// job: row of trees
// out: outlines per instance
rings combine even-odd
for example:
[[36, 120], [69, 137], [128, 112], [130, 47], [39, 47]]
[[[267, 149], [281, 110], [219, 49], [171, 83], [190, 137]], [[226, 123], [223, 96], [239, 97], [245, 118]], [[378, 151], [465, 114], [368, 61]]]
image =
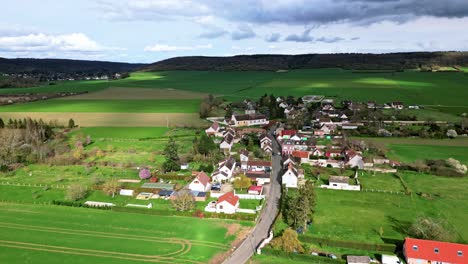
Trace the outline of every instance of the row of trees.
[[200, 113], [200, 118], [204, 118], [208, 117], [213, 109], [214, 108], [218, 106], [222, 103], [222, 100], [218, 98], [216, 98], [211, 94], [209, 94], [208, 97], [204, 98], [201, 103], [200, 106], [199, 115]]
[[0, 130], [0, 165], [7, 166], [15, 163], [36, 162], [43, 162], [49, 157], [69, 151], [69, 149], [62, 138], [54, 133], [51, 126], [41, 121], [33, 120], [29, 118], [22, 120], [16, 120], [11, 122], [12, 125], [16, 123], [16, 127], [10, 127], [8, 126]]
[[314, 209], [316, 201], [316, 197], [314, 187], [312, 181], [306, 181], [306, 183], [298, 188], [297, 192], [291, 191], [287, 189], [283, 189], [283, 194], [281, 198], [281, 209], [283, 218], [287, 224], [291, 227], [300, 231], [301, 230], [305, 231], [307, 229], [308, 223], [312, 221], [313, 217]]

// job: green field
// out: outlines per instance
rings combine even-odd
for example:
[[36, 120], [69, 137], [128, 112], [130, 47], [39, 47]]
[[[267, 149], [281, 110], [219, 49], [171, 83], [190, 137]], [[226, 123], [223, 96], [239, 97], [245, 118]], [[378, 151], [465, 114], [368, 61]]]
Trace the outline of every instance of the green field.
[[71, 135], [79, 133], [82, 133], [86, 135], [89, 135], [93, 138], [105, 138], [128, 139], [134, 139], [157, 138], [163, 136], [170, 129], [162, 127], [83, 127], [73, 132]]
[[[313, 225], [309, 232], [315, 236], [324, 237], [341, 240], [383, 243], [378, 231], [382, 227], [385, 237], [391, 237], [401, 239], [405, 237], [405, 228], [416, 218], [423, 215], [438, 218], [447, 222], [448, 226], [456, 234], [456, 239], [462, 242], [468, 240], [468, 227], [464, 222], [468, 217], [468, 199], [463, 191], [468, 187], [468, 178], [453, 178], [406, 172], [401, 172], [403, 178], [413, 193], [411, 196], [400, 194], [391, 194], [390, 191], [402, 191], [402, 185], [398, 183], [393, 175], [389, 174], [366, 175], [361, 177], [363, 188], [379, 190], [382, 192], [366, 192], [338, 191], [318, 189], [316, 212]], [[425, 193], [437, 197], [432, 199], [421, 198], [417, 193]]]
[[464, 164], [468, 164], [468, 147], [460, 146], [435, 146], [427, 145], [391, 144], [389, 148], [388, 156], [393, 159], [400, 160], [398, 161], [409, 163], [413, 162], [417, 160], [432, 159], [444, 159], [453, 158], [458, 160]]
[[9, 105], [0, 107], [0, 112], [76, 112], [78, 113], [83, 112], [90, 113], [94, 112], [103, 113], [111, 113], [115, 112], [120, 113], [195, 113], [199, 111], [200, 100], [176, 100], [172, 99], [158, 100], [77, 100], [63, 100], [53, 99], [51, 100], [34, 102], [30, 103]]
[[228, 250], [230, 242], [234, 241], [235, 233], [227, 233], [229, 229], [233, 230], [241, 228], [240, 224], [235, 224], [225, 221], [179, 217], [167, 217], [115, 212], [90, 209], [36, 205], [0, 203], [0, 263], [50, 263], [145, 263], [149, 262], [158, 263], [206, 263], [217, 254]]
[[[337, 69], [311, 69], [309, 70], [293, 70], [285, 73], [269, 72], [226, 72], [204, 71], [177, 71], [133, 73], [130, 78], [112, 81], [93, 81], [65, 82], [50, 86], [22, 89], [1, 89], [0, 93], [47, 92], [72, 91], [96, 91], [111, 87], [146, 88], [171, 88], [199, 92], [219, 94], [230, 100], [238, 100], [244, 98], [254, 98], [266, 94], [301, 96], [309, 94], [325, 95], [329, 97], [333, 97], [337, 100], [348, 99], [362, 101], [375, 100], [380, 103], [398, 100], [408, 104], [417, 104], [438, 107], [441, 111], [456, 114], [461, 111], [468, 112], [468, 106], [465, 100], [468, 96], [468, 92], [465, 88], [468, 83], [468, 75], [455, 72], [445, 72], [431, 73], [410, 71], [394, 73], [353, 73], [353, 71]], [[456, 111], [450, 109], [456, 106]], [[107, 109], [104, 103], [103, 109]]]

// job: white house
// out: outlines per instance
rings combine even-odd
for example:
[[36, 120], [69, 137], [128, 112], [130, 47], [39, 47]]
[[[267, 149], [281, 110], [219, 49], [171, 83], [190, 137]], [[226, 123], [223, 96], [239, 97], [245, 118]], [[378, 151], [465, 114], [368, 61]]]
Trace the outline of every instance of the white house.
[[230, 181], [232, 180], [232, 176], [236, 165], [236, 161], [231, 157], [230, 157], [224, 161], [220, 162], [219, 165], [218, 169], [212, 174], [212, 180], [216, 182], [223, 182]]
[[344, 190], [359, 191], [360, 189], [360, 185], [350, 185], [349, 183], [349, 179], [351, 178], [344, 176], [330, 176], [329, 179], [329, 184], [327, 185], [321, 185], [321, 188], [331, 189], [338, 190]]
[[232, 177], [232, 174], [230, 175], [227, 173], [218, 169], [211, 175], [212, 177], [212, 181], [215, 182], [224, 182], [231, 181]]
[[284, 158], [283, 163], [283, 168], [288, 168], [290, 165], [291, 163], [294, 167], [296, 165], [296, 161], [293, 159], [291, 155], [288, 155]]
[[272, 161], [248, 161], [247, 164], [247, 170], [250, 171], [267, 171], [271, 170], [272, 163], [270, 162]]
[[363, 169], [364, 167], [364, 162], [362, 156], [356, 154], [350, 158], [346, 164], [347, 165], [352, 168], [357, 167], [359, 169]]
[[214, 122], [209, 128], [205, 130], [206, 134], [209, 135], [214, 135], [219, 132], [220, 128], [219, 124], [217, 123], [219, 122]]
[[282, 184], [286, 186], [288, 188], [297, 188], [298, 186], [298, 178], [302, 178], [304, 177], [303, 173], [302, 176], [297, 169], [291, 164], [290, 164], [285, 172], [282, 177]]
[[203, 172], [199, 172], [201, 173], [198, 173], [195, 179], [189, 184], [189, 188], [191, 191], [206, 192], [210, 190], [211, 186], [210, 181], [210, 177]]
[[224, 138], [220, 145], [220, 149], [224, 151], [224, 153], [226, 153], [230, 152], [233, 145], [234, 138], [230, 135], [232, 134], [227, 134]]
[[217, 202], [216, 203], [216, 213], [234, 214], [239, 207], [239, 197], [230, 192], [227, 193], [219, 197]]

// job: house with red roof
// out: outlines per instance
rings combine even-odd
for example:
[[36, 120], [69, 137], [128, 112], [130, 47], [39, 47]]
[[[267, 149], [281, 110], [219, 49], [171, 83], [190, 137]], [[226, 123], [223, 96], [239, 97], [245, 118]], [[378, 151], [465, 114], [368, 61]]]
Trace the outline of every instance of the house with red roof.
[[189, 189], [192, 191], [204, 192], [208, 192], [210, 190], [211, 186], [211, 180], [209, 176], [203, 172], [199, 172], [195, 178], [189, 185]]
[[421, 264], [419, 263], [428, 264], [463, 264], [468, 263], [468, 245], [464, 244], [453, 243], [418, 239], [406, 238], [403, 248], [403, 252], [406, 259], [407, 264]]
[[219, 132], [220, 131], [220, 127], [218, 123], [219, 122], [214, 122], [209, 128], [205, 130], [206, 134], [210, 136], [212, 136]]
[[219, 197], [216, 203], [216, 213], [234, 214], [239, 207], [239, 197], [233, 194], [233, 192], [228, 192]]
[[310, 152], [308, 151], [302, 151], [296, 150], [292, 152], [291, 156], [294, 158], [300, 159], [301, 163], [303, 162], [307, 162], [309, 160], [309, 156]]

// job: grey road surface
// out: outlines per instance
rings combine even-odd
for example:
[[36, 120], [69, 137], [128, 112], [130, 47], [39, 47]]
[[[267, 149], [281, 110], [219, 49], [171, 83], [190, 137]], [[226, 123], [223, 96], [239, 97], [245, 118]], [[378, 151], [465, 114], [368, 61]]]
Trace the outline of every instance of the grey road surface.
[[255, 252], [258, 245], [260, 244], [262, 240], [268, 236], [269, 231], [278, 212], [278, 205], [281, 194], [280, 171], [281, 173], [281, 158], [278, 154], [281, 150], [273, 135], [270, 132], [270, 138], [272, 138], [273, 144], [272, 168], [271, 179], [269, 194], [267, 195], [265, 207], [257, 221], [257, 223], [253, 230], [240, 245], [222, 264], [237, 264], [246, 263]]

